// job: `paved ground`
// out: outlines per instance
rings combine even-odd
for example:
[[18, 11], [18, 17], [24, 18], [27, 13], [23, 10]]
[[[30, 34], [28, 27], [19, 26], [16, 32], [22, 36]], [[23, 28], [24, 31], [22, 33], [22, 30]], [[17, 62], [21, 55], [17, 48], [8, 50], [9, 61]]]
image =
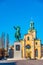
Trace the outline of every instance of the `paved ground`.
[[[43, 65], [43, 60], [42, 59], [40, 60], [32, 60], [26, 59], [16, 60], [18, 59], [14, 60], [15, 59], [11, 60], [4, 60], [2, 61], [1, 59], [0, 63], [0, 65], [3, 65], [1, 64], [2, 63], [7, 63], [7, 64], [8, 65]], [[4, 65], [7, 65], [5, 64], [3, 64]], [[12, 64], [9, 64], [10, 63]]]
[[43, 65], [43, 60], [17, 60], [16, 63], [16, 65]]

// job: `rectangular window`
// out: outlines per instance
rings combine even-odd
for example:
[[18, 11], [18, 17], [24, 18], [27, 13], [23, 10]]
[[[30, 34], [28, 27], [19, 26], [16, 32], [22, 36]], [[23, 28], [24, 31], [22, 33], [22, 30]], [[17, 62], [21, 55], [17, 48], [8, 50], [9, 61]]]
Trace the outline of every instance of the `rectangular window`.
[[16, 45], [16, 51], [20, 51], [20, 45]]

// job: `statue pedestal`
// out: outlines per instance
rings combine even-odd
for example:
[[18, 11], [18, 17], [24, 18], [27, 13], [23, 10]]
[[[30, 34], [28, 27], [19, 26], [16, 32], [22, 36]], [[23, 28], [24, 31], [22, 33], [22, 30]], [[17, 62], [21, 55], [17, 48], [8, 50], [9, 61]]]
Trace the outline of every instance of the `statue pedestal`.
[[16, 59], [22, 58], [21, 55], [21, 46], [20, 42], [15, 42], [14, 45], [14, 58], [18, 58]]

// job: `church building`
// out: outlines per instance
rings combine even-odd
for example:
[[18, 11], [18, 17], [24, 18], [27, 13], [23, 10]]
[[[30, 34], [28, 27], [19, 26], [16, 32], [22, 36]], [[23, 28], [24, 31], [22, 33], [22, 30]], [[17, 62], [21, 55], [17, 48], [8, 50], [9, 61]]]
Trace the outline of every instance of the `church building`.
[[30, 24], [30, 29], [29, 29], [27, 34], [24, 35], [24, 39], [22, 40], [20, 40], [21, 46], [22, 46], [21, 51], [22, 49], [21, 54], [22, 52], [22, 58], [26, 58], [35, 59], [40, 59], [41, 57], [41, 40], [37, 38], [36, 32], [37, 33], [34, 27], [34, 22], [32, 20]]

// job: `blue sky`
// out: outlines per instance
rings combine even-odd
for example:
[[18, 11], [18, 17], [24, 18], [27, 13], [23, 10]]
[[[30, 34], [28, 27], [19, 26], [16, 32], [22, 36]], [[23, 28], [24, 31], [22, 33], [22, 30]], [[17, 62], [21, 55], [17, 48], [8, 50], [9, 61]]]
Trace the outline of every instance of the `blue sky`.
[[4, 32], [5, 32], [5, 36], [8, 32], [10, 39], [10, 43], [11, 45], [14, 44], [15, 39], [14, 36], [15, 31], [13, 27], [14, 26], [20, 26], [21, 30], [21, 38], [25, 37], [24, 36], [24, 33], [25, 35], [28, 31], [31, 18], [31, 16], [35, 24], [35, 28], [37, 31], [37, 38], [41, 39], [43, 44], [43, 0], [0, 0], [0, 35], [1, 37], [1, 33]]

